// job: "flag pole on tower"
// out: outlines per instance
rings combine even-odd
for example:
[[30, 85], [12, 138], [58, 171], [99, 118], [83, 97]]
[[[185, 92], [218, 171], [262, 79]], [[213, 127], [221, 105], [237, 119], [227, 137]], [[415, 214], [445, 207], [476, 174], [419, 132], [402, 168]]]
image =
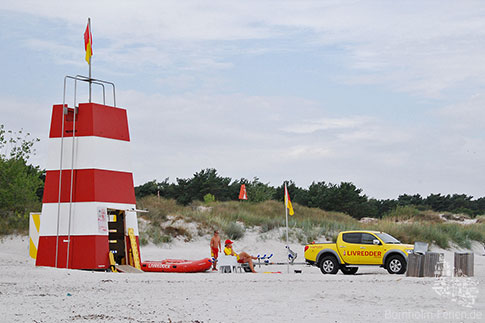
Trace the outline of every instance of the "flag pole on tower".
[[91, 63], [91, 58], [93, 55], [92, 44], [92, 40], [91, 23], [90, 18], [88, 18], [88, 22], [84, 36], [85, 48], [86, 54], [85, 59], [89, 65], [89, 101], [91, 104], [92, 96], [92, 84]]

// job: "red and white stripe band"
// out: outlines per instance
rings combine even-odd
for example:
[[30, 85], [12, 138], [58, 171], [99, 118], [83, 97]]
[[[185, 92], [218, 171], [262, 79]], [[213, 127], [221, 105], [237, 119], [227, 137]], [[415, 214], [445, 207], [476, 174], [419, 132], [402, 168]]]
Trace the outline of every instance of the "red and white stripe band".
[[126, 141], [100, 137], [90, 136], [86, 137], [75, 137], [74, 163], [72, 163], [72, 148], [73, 138], [52, 138], [48, 140], [48, 158], [46, 168], [48, 170], [60, 170], [61, 142], [62, 140], [62, 152], [62, 169], [87, 169], [91, 168], [127, 172], [131, 172], [132, 168], [131, 161], [131, 157], [130, 142]]
[[[111, 171], [95, 169], [84, 169], [80, 170], [74, 170], [73, 177], [72, 202], [92, 202], [99, 201], [121, 203], [136, 204], [132, 173]], [[43, 203], [57, 203], [59, 200], [59, 181], [60, 171], [47, 171], [46, 176]], [[71, 170], [63, 170], [61, 181], [61, 202], [71, 202]]]
[[[108, 235], [107, 226], [107, 218], [98, 217], [97, 214], [101, 208], [108, 209], [125, 210], [125, 229], [130, 228], [134, 228], [135, 235], [138, 235], [138, 229], [136, 211], [126, 211], [135, 209], [135, 204], [127, 204], [100, 202], [85, 202], [83, 203], [72, 203], [71, 208], [71, 226], [70, 235]], [[58, 203], [44, 203], [42, 209], [42, 217], [39, 236], [53, 236], [57, 235]], [[59, 230], [59, 235], [68, 235], [69, 211], [70, 203], [60, 203]]]
[[[126, 110], [119, 108], [112, 107], [91, 103], [80, 103], [78, 109], [76, 116], [76, 137], [90, 136], [94, 136], [114, 139], [128, 141], [130, 140]], [[54, 105], [53, 108], [50, 132], [49, 138], [72, 137], [74, 124], [73, 113], [73, 109], [68, 109], [69, 113], [64, 116], [64, 134], [62, 137], [62, 120], [63, 110], [62, 105]]]

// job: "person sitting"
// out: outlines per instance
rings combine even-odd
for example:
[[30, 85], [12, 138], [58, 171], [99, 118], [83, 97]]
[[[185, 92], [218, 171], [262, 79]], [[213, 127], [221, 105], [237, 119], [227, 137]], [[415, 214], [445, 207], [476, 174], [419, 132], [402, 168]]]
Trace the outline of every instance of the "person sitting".
[[256, 257], [252, 256], [245, 252], [242, 252], [238, 254], [233, 251], [232, 246], [233, 242], [228, 239], [225, 241], [225, 245], [224, 254], [227, 255], [235, 256], [239, 264], [240, 263], [248, 263], [250, 268], [253, 273], [257, 273], [254, 269], [253, 260], [259, 259]]

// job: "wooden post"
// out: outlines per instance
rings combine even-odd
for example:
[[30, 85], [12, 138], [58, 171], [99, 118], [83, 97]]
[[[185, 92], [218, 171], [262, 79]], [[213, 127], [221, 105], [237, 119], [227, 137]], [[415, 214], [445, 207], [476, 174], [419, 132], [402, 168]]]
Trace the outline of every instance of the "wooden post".
[[455, 252], [454, 255], [454, 273], [455, 277], [463, 277], [461, 276], [469, 277], [473, 277], [474, 275], [474, 254], [469, 252]]
[[424, 259], [424, 255], [420, 254], [416, 254], [412, 253], [413, 254], [409, 254], [408, 259], [407, 269], [406, 276], [409, 277], [423, 277], [423, 271], [424, 267], [423, 265]]
[[441, 277], [443, 273], [444, 255], [443, 253], [429, 252], [428, 251], [425, 255], [423, 267], [423, 277]]
[[428, 252], [425, 254], [409, 254], [408, 259], [408, 264], [406, 276], [409, 277], [440, 277], [443, 275], [444, 255], [443, 253]]

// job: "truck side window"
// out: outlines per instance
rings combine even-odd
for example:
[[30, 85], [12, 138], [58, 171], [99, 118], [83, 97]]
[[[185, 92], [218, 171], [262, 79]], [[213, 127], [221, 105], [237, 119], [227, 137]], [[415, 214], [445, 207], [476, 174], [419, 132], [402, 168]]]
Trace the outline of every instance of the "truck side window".
[[366, 233], [362, 233], [362, 244], [373, 244], [373, 240], [377, 240], [378, 239], [374, 236], [370, 234]]
[[361, 243], [361, 233], [344, 233], [342, 237], [343, 241], [349, 243], [355, 243], [357, 244]]

